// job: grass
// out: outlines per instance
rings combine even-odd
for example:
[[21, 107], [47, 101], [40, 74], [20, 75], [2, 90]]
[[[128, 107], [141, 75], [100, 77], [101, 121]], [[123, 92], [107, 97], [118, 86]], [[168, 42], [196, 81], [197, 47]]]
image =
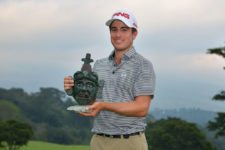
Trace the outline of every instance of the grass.
[[85, 145], [63, 145], [50, 143], [44, 142], [35, 141], [31, 141], [25, 146], [23, 146], [19, 149], [22, 150], [89, 150], [89, 146]]

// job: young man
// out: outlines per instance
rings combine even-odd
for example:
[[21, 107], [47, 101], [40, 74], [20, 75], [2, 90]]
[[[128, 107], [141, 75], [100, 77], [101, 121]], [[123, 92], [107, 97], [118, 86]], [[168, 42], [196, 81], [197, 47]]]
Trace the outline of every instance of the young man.
[[[89, 106], [89, 112], [80, 114], [84, 116], [94, 116], [94, 122], [92, 131], [94, 134], [90, 143], [91, 150], [147, 150], [148, 148], [144, 132], [146, 124], [145, 119], [147, 114], [154, 94], [155, 82], [155, 76], [152, 63], [139, 54], [138, 54], [133, 46], [133, 42], [137, 36], [138, 32], [137, 23], [135, 17], [129, 11], [116, 11], [113, 15], [106, 23], [110, 30], [111, 42], [114, 48], [113, 52], [106, 58], [98, 60], [96, 62], [93, 69], [98, 75], [100, 80], [104, 81], [102, 92], [102, 98], [97, 98], [93, 104]], [[64, 77], [64, 88], [66, 91], [70, 89], [75, 85], [72, 77]]]

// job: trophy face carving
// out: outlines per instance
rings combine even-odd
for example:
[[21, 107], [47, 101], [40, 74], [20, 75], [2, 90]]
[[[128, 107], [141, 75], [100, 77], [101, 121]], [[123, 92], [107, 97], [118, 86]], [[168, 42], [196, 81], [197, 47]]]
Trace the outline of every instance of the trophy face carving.
[[96, 73], [95, 72], [83, 71], [79, 71], [74, 74], [75, 85], [73, 89], [73, 96], [75, 100], [76, 100], [79, 105], [86, 105], [90, 104], [95, 100], [98, 89], [98, 77]]
[[92, 103], [95, 100], [97, 92], [98, 92], [98, 76], [94, 71], [93, 73], [91, 67], [90, 63], [94, 61], [91, 59], [91, 55], [88, 53], [87, 52], [86, 57], [81, 60], [85, 62], [84, 63], [81, 69], [81, 71], [77, 71], [74, 75], [74, 85], [73, 92], [72, 94], [74, 98], [79, 105], [88, 105]]
[[88, 105], [92, 104], [95, 100], [97, 96], [97, 98], [102, 98], [102, 90], [104, 85], [104, 81], [103, 80], [99, 80], [97, 73], [93, 72], [91, 67], [90, 63], [93, 62], [93, 59], [91, 59], [91, 55], [88, 53], [87, 53], [85, 58], [80, 59], [85, 63], [82, 66], [81, 71], [79, 71], [75, 72], [73, 77], [74, 79], [74, 86], [70, 92], [70, 96], [72, 94], [73, 97], [78, 104], [77, 106], [77, 104], [73, 106], [68, 107], [67, 110], [74, 111], [78, 113], [84, 112], [86, 113], [91, 111]]

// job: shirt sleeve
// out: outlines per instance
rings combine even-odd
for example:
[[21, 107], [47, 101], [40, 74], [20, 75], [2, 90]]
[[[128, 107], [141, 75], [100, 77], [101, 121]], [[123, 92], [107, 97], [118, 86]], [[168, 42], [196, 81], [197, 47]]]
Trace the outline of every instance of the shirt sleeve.
[[96, 60], [96, 61], [93, 66], [92, 71], [95, 72], [96, 72], [96, 67], [99, 61], [100, 60]]
[[152, 63], [148, 61], [144, 61], [141, 65], [140, 69], [135, 82], [133, 90], [134, 96], [147, 95], [154, 96], [155, 86], [155, 74], [154, 69]]

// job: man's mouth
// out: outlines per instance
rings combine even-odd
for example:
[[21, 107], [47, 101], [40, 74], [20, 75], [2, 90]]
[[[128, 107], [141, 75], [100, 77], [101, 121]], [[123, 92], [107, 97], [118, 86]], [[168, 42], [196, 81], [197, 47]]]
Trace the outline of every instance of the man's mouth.
[[115, 40], [115, 41], [116, 44], [120, 44], [124, 41], [120, 40]]

